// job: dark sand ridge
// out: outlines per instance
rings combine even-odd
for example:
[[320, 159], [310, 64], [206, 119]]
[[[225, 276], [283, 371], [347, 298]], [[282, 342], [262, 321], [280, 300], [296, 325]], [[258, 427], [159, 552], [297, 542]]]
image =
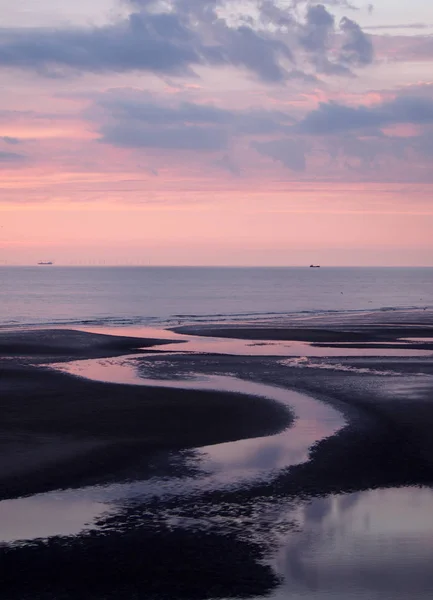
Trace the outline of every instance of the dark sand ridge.
[[333, 327], [328, 325], [310, 327], [295, 325], [274, 327], [262, 324], [251, 326], [250, 324], [225, 326], [221, 325], [190, 325], [171, 328], [176, 333], [199, 336], [260, 341], [264, 340], [281, 341], [299, 341], [322, 345], [331, 344], [340, 347], [370, 347], [374, 343], [376, 347], [392, 347], [411, 348], [409, 344], [404, 343], [404, 338], [427, 338], [426, 343], [417, 345], [420, 349], [433, 347], [433, 326], [423, 324], [413, 325], [375, 325], [356, 322], [352, 324], [339, 324]]
[[116, 356], [136, 352], [142, 348], [148, 349], [153, 346], [176, 342], [158, 339], [107, 335], [64, 329], [34, 329], [30, 330], [8, 331], [0, 331], [0, 357], [30, 357], [33, 361], [38, 362], [53, 360], [69, 360], [81, 358], [95, 358]]
[[108, 533], [83, 535], [76, 538], [52, 538], [48, 543], [40, 540], [22, 547], [3, 547], [0, 562], [2, 570], [2, 600], [145, 600], [198, 600], [206, 598], [246, 598], [269, 595], [278, 583], [278, 578], [270, 566], [264, 564], [264, 550], [259, 545], [240, 539], [234, 534], [220, 534], [211, 531], [205, 532], [169, 528], [162, 523], [157, 529], [137, 526], [124, 533]]

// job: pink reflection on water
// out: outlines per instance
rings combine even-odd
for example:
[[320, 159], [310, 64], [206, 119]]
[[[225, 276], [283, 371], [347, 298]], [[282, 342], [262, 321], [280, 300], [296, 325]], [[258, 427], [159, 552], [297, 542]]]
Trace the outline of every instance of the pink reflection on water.
[[[336, 433], [345, 423], [342, 415], [330, 406], [307, 396], [291, 390], [240, 379], [230, 376], [193, 374], [186, 380], [170, 380], [141, 377], [137, 369], [147, 366], [141, 355], [137, 357], [84, 360], [51, 365], [58, 370], [89, 379], [114, 383], [183, 389], [202, 390], [236, 393], [264, 397], [282, 403], [295, 413], [295, 421], [290, 428], [277, 435], [243, 440], [204, 447], [200, 451], [205, 466], [205, 470], [212, 473], [212, 482], [217, 477], [219, 484], [238, 482], [243, 479], [267, 478], [273, 470], [285, 468], [308, 460], [310, 447], [319, 441]], [[165, 366], [158, 361], [163, 373]]]
[[299, 532], [292, 531], [282, 541], [280, 551], [275, 560], [275, 568], [284, 578], [284, 583], [270, 596], [270, 600], [284, 600], [288, 598], [315, 600], [369, 600], [382, 598], [397, 600], [407, 600], [412, 597], [421, 600], [430, 600], [433, 587], [433, 572], [431, 568], [431, 554], [433, 538], [433, 521], [431, 517], [433, 502], [433, 490], [426, 488], [402, 488], [398, 489], [380, 489], [317, 499], [307, 504], [299, 504], [295, 511]]
[[224, 354], [242, 356], [274, 356], [323, 357], [412, 356], [433, 356], [433, 351], [417, 349], [414, 345], [413, 349], [388, 348], [363, 348], [349, 347], [341, 348], [334, 346], [313, 346], [306, 342], [297, 341], [249, 340], [199, 336], [181, 334], [168, 330], [149, 327], [135, 326], [137, 327], [103, 327], [81, 328], [81, 330], [93, 333], [102, 333], [110, 335], [150, 338], [157, 339], [172, 340], [177, 343], [172, 346], [166, 344], [153, 346], [152, 350], [165, 352], [170, 351], [178, 352]]

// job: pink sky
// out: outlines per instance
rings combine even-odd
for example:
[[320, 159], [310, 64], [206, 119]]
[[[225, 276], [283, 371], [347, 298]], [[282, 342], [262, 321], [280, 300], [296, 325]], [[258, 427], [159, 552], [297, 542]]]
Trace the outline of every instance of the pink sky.
[[15, 6], [5, 2], [0, 40], [0, 66], [4, 86], [0, 103], [0, 264], [33, 264], [39, 260], [52, 260], [59, 264], [298, 265], [317, 261], [334, 265], [431, 265], [433, 261], [433, 27], [433, 3], [415, 0], [406, 12], [387, 0], [378, 0], [371, 10], [364, 3], [328, 2], [249, 1], [179, 0], [173, 4], [139, 0], [99, 0], [91, 4], [78, 0], [74, 4], [41, 0], [36, 11], [34, 2], [24, 0]]

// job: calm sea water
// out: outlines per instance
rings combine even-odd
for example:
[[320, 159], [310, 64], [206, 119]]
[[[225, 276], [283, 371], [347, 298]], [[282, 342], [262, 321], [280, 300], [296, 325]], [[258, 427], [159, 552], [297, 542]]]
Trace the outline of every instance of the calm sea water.
[[329, 311], [357, 311], [390, 308], [423, 308], [433, 306], [433, 268], [226, 268], [70, 267], [41, 266], [37, 267], [0, 267], [0, 326], [9, 326], [33, 324], [138, 325], [165, 325], [182, 322], [218, 320], [256, 319], [296, 313], [317, 313]]

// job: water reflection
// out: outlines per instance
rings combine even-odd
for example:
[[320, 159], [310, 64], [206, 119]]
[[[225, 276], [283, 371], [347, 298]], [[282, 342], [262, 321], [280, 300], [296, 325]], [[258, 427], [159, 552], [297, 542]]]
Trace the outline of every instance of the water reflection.
[[300, 532], [292, 532], [284, 542], [276, 561], [276, 568], [286, 578], [283, 586], [271, 597], [276, 600], [289, 597], [295, 599], [372, 600], [377, 599], [430, 599], [433, 587], [433, 571], [430, 566], [433, 555], [433, 490], [428, 488], [402, 488], [394, 489], [369, 491], [346, 495], [339, 495], [317, 500], [297, 509], [297, 518], [301, 526]]
[[72, 494], [66, 496], [62, 493], [36, 495], [31, 497], [0, 501], [0, 542], [8, 543], [20, 540], [27, 540], [60, 535], [74, 535], [81, 532], [106, 510], [106, 506], [100, 502], [84, 497], [77, 497]]
[[[261, 498], [262, 507], [253, 514], [255, 532], [264, 536], [261, 530], [275, 528], [280, 521], [297, 524], [289, 532], [278, 534], [279, 550], [273, 562], [274, 569], [283, 577], [283, 583], [267, 598], [276, 600], [430, 600], [433, 581], [431, 562], [433, 555], [433, 490], [426, 488], [401, 488], [331, 496], [306, 503], [301, 500], [277, 503], [271, 498]], [[199, 448], [201, 476], [182, 479], [164, 478], [47, 494], [0, 503], [0, 540], [9, 541], [78, 533], [88, 524], [93, 525], [103, 512], [120, 511], [132, 500], [145, 508], [147, 502], [181, 499], [193, 508], [192, 523], [197, 521], [195, 502], [201, 492], [271, 478], [276, 471], [308, 460], [309, 449], [317, 441], [333, 434], [344, 425], [343, 417], [329, 406], [296, 392], [225, 376], [199, 376], [191, 372], [188, 380], [165, 380], [145, 377], [145, 367], [133, 358], [81, 361], [54, 366], [64, 371], [97, 380], [128, 384], [227, 391], [264, 396], [286, 404], [294, 410], [296, 418], [292, 427], [278, 435]], [[239, 512], [227, 510], [222, 517], [221, 506], [215, 505], [214, 514], [206, 513], [207, 522], [214, 520], [222, 534], [231, 518], [251, 536], [252, 525]], [[172, 515], [173, 525], [188, 528], [190, 521], [181, 514], [177, 523]], [[161, 375], [165, 369], [163, 361], [159, 361]], [[399, 394], [399, 387], [393, 387], [392, 394]], [[254, 506], [259, 506], [258, 499], [253, 498]]]
[[[18, 539], [69, 533], [74, 534], [105, 511], [131, 499], [144, 502], [158, 498], [185, 497], [211, 490], [240, 485], [250, 482], [270, 479], [278, 470], [307, 461], [310, 449], [316, 442], [332, 435], [346, 424], [342, 415], [330, 406], [293, 391], [225, 376], [196, 376], [186, 381], [165, 381], [141, 378], [132, 362], [105, 360], [78, 361], [55, 366], [60, 370], [102, 380], [187, 389], [215, 390], [262, 396], [283, 403], [294, 411], [295, 419], [291, 427], [276, 435], [203, 447], [197, 450], [202, 477], [162, 478], [155, 477], [145, 480], [107, 486], [99, 486], [40, 495], [25, 499], [0, 502], [0, 522], [16, 523], [16, 528], [4, 530], [0, 525], [0, 539]], [[20, 514], [27, 515], [33, 512], [37, 525], [36, 532], [32, 527], [22, 528]], [[69, 528], [67, 515], [69, 508], [77, 516]], [[64, 504], [64, 521], [60, 515], [58, 523], [55, 516]]]
[[[291, 466], [308, 460], [309, 450], [315, 443], [336, 433], [345, 423], [341, 414], [329, 405], [294, 391], [227, 376], [216, 375], [190, 374], [188, 380], [163, 380], [139, 376], [145, 371], [146, 361], [142, 359], [96, 359], [51, 365], [61, 371], [95, 380], [117, 383], [200, 390], [210, 390], [244, 394], [268, 398], [284, 404], [294, 412], [295, 418], [292, 426], [278, 435], [243, 440], [204, 447], [200, 449], [203, 468], [212, 476], [212, 482], [202, 479], [200, 485], [219, 485], [241, 483], [248, 480], [271, 476], [273, 471]], [[157, 361], [155, 374], [163, 373], [166, 367], [165, 361]], [[159, 495], [161, 489], [156, 486], [151, 493]], [[168, 492], [164, 486], [164, 494]]]
[[[167, 344], [152, 347], [152, 350], [194, 353], [211, 353], [244, 356], [320, 357], [393, 356], [429, 356], [433, 354], [431, 350], [421, 350], [416, 347], [417, 340], [407, 340], [408, 343], [413, 343], [415, 347], [408, 349], [395, 348], [391, 347], [383, 348], [379, 342], [377, 348], [364, 348], [348, 347], [340, 348], [331, 344], [316, 346], [301, 341], [249, 340], [199, 336], [175, 333], [169, 330], [138, 326], [136, 327], [102, 327], [80, 328], [80, 330], [94, 333], [171, 340], [177, 343], [171, 347]], [[386, 344], [390, 346], [401, 344], [402, 342], [397, 341]]]

